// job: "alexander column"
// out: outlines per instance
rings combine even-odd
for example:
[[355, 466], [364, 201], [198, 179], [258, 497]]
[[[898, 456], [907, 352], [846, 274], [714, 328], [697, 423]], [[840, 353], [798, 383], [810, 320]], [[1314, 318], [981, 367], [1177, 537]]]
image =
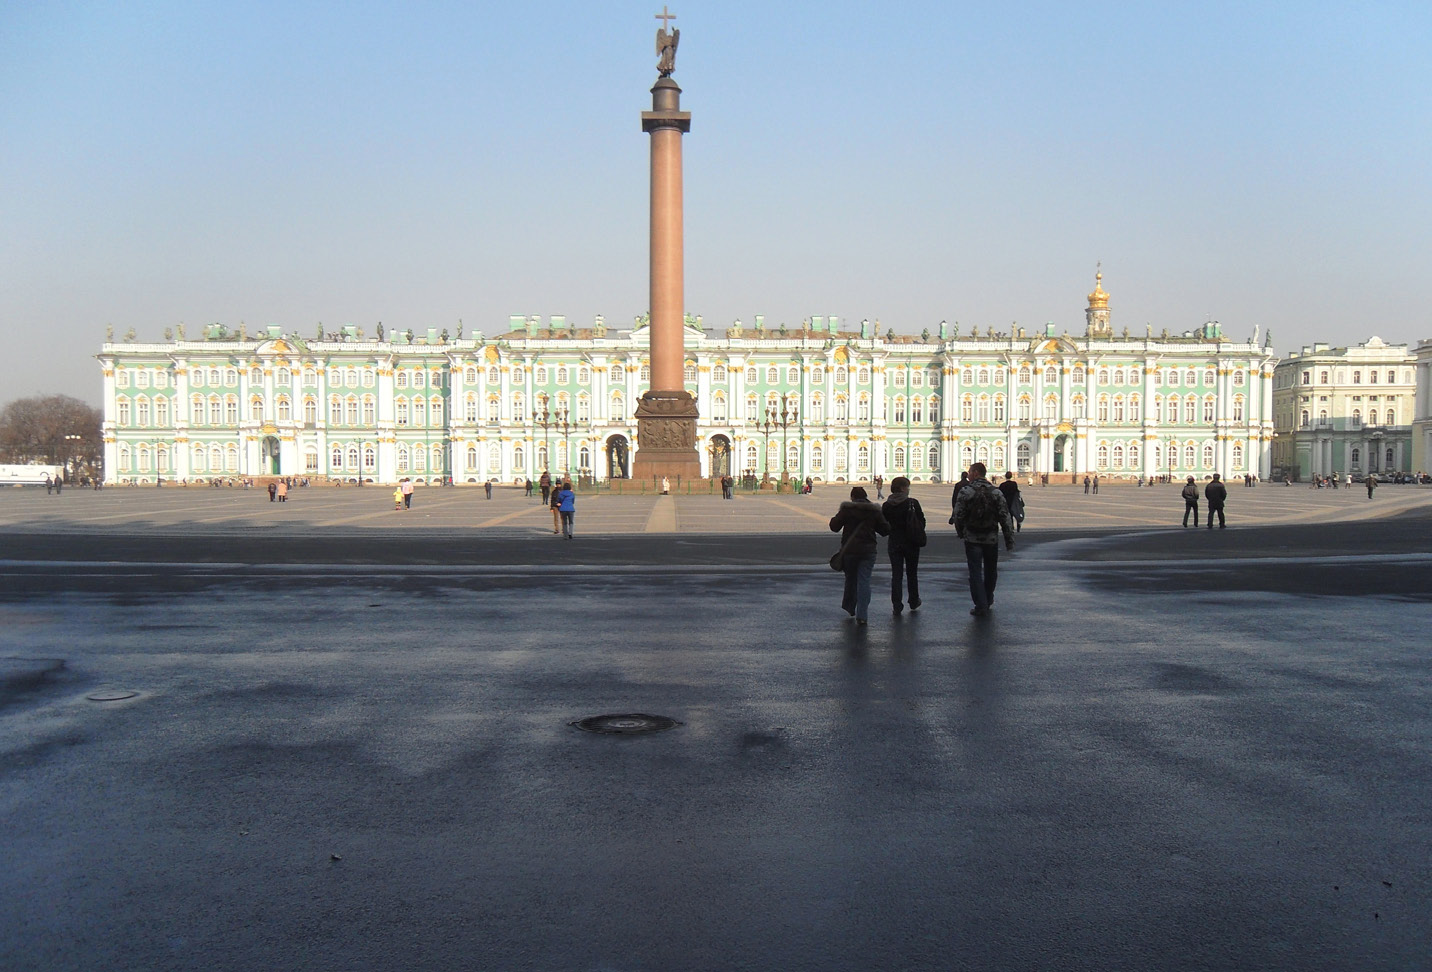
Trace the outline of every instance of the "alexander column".
[[636, 410], [638, 446], [633, 463], [633, 478], [674, 477], [700, 479], [700, 460], [696, 448], [697, 405], [684, 383], [684, 313], [683, 206], [681, 138], [690, 128], [690, 113], [679, 110], [680, 87], [671, 78], [680, 31], [667, 29], [673, 16], [665, 9], [656, 17], [664, 22], [656, 38], [659, 77], [652, 89], [652, 111], [642, 113], [642, 129], [651, 136], [650, 177], [650, 304], [649, 347], [651, 388], [642, 396]]

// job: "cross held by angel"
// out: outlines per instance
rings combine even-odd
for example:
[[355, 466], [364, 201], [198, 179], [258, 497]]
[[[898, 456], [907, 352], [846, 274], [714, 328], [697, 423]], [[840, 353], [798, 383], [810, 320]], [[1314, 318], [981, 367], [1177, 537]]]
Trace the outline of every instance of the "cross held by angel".
[[663, 20], [663, 26], [659, 28], [656, 37], [656, 52], [659, 56], [658, 68], [659, 76], [668, 77], [674, 72], [674, 60], [679, 41], [680, 29], [669, 29], [669, 21], [675, 19], [676, 15], [670, 14], [664, 4], [662, 13], [655, 15], [656, 19]]

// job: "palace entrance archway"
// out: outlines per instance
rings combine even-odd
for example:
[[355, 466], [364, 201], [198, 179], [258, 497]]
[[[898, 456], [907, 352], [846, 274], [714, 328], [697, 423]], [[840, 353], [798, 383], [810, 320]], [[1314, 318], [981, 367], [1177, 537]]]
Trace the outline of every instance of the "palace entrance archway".
[[619, 435], [613, 435], [606, 440], [607, 474], [607, 479], [630, 479], [629, 444], [625, 436]]
[[711, 438], [709, 446], [710, 462], [708, 477], [713, 479], [723, 477], [731, 474], [731, 454], [732, 448], [730, 440], [725, 435], [716, 435]]
[[280, 455], [280, 442], [275, 436], [268, 436], [263, 439], [261, 450], [261, 462], [262, 474], [276, 476], [281, 475]]

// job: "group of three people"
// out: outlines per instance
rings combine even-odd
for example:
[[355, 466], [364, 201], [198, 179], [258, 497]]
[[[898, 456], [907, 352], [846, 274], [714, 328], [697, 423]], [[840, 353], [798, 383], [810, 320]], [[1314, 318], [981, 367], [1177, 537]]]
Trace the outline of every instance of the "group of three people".
[[[830, 522], [830, 530], [842, 533], [842, 546], [837, 556], [844, 575], [842, 607], [861, 625], [867, 624], [873, 570], [878, 548], [876, 536], [887, 536], [892, 575], [891, 592], [894, 613], [902, 613], [906, 603], [904, 588], [908, 587], [908, 604], [912, 612], [921, 606], [918, 585], [919, 550], [927, 543], [925, 515], [918, 501], [909, 495], [910, 481], [902, 476], [890, 481], [891, 495], [881, 506], [871, 502], [865, 489], [856, 485]], [[955, 488], [949, 522], [955, 526], [957, 536], [964, 541], [974, 616], [987, 616], [993, 603], [998, 574], [999, 545], [1002, 534], [1006, 549], [1013, 550], [1016, 523], [1010, 507], [1023, 510], [1017, 484], [1008, 476], [998, 489], [989, 482], [985, 465], [976, 461]]]

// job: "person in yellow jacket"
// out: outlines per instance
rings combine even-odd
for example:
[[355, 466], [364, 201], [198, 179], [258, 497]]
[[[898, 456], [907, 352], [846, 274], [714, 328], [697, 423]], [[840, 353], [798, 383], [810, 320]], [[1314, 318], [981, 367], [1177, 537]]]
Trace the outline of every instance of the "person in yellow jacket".
[[403, 507], [403, 494], [401, 486], [399, 486], [394, 489], [393, 497], [395, 505], [395, 510], [401, 510]]

